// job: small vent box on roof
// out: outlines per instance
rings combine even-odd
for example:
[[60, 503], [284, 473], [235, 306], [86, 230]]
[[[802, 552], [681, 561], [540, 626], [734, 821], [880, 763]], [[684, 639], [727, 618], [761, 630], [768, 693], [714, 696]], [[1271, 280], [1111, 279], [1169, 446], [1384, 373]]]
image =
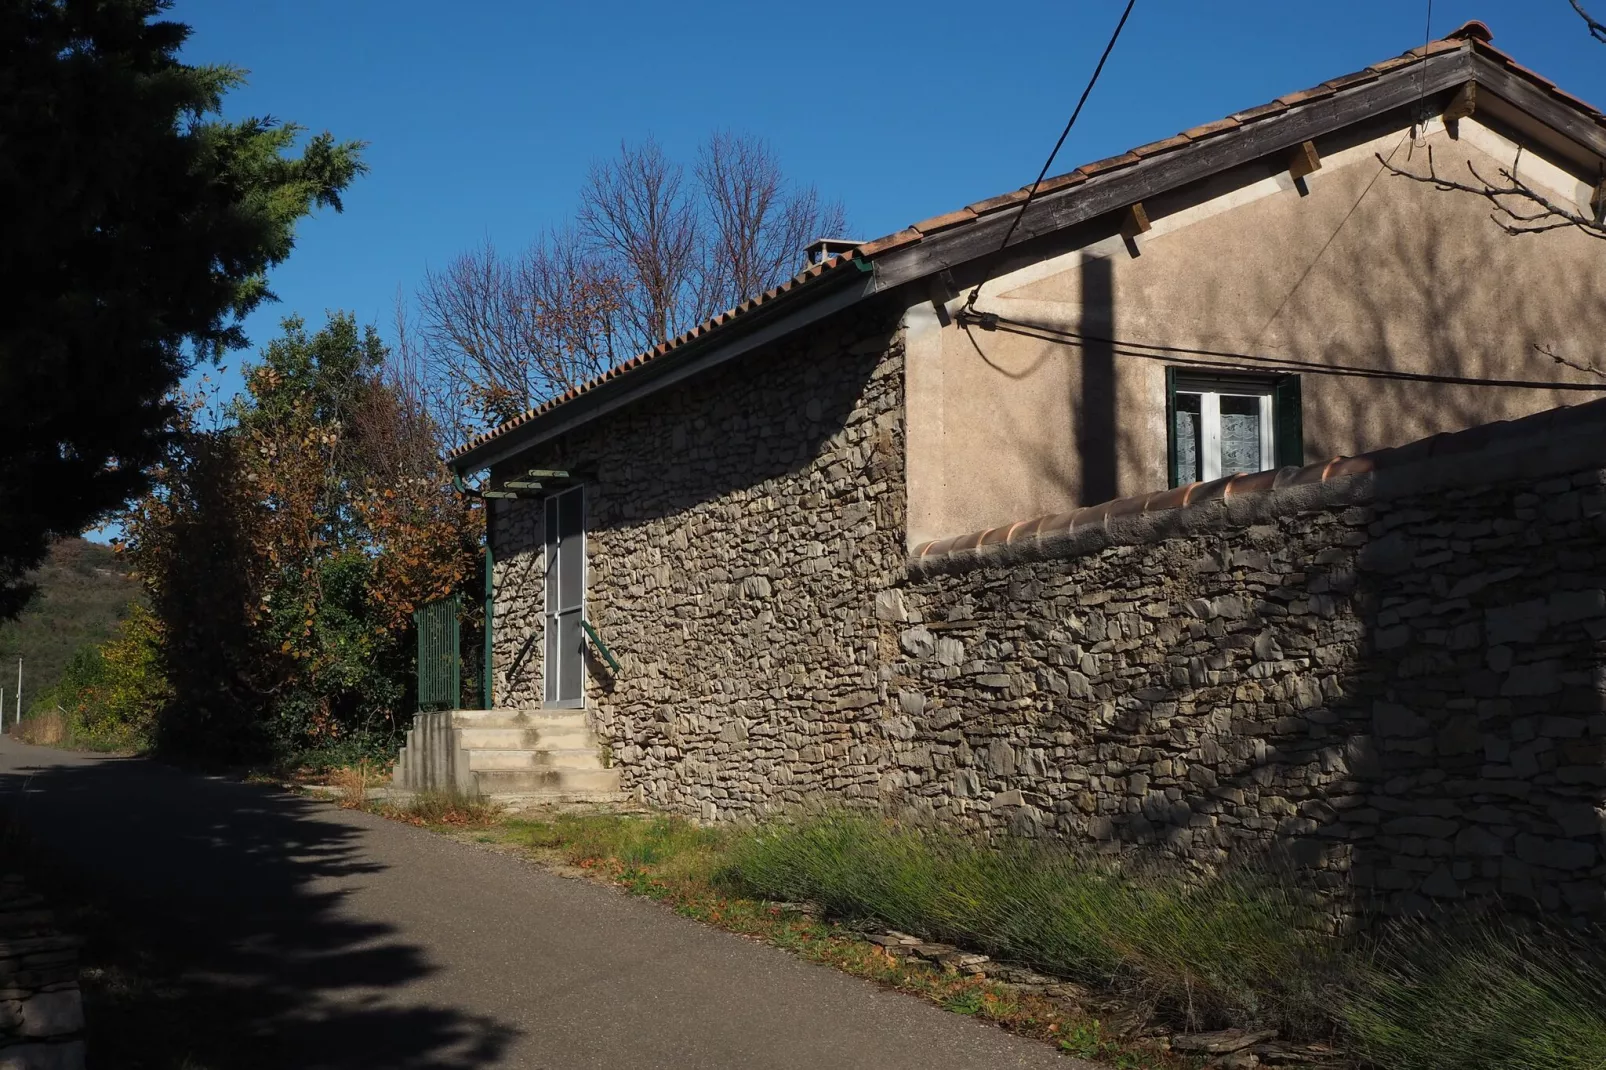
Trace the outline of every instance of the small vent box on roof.
[[819, 238], [805, 247], [805, 266], [811, 266], [825, 261], [834, 256], [851, 252], [862, 243], [855, 240], [832, 238]]

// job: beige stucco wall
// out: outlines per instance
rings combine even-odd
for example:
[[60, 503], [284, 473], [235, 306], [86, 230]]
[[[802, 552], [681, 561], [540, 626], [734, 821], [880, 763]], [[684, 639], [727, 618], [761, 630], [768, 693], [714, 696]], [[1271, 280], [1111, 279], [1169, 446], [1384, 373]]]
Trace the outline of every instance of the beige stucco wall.
[[[1490, 176], [1513, 145], [1469, 119], [1454, 140], [1440, 127], [1421, 144], [1398, 132], [1327, 158], [1302, 195], [1286, 174], [1264, 179], [1157, 220], [1133, 252], [1117, 237], [989, 282], [977, 306], [1013, 318], [1139, 342], [1273, 356], [1336, 365], [1483, 378], [1585, 382], [1591, 377], [1555, 364], [1533, 348], [1545, 344], [1577, 361], [1598, 361], [1606, 328], [1606, 246], [1576, 231], [1513, 238], [1498, 230], [1482, 197], [1444, 192], [1380, 171], [1377, 151], [1403, 166], [1421, 170], [1430, 144], [1440, 173], [1465, 177], [1468, 161]], [[971, 531], [1168, 485], [1163, 368], [1202, 364], [1186, 357], [1154, 361], [1071, 344], [941, 324], [933, 305], [921, 301], [907, 313], [909, 543]], [[1303, 372], [1305, 460], [1364, 451], [1597, 396], [1589, 393], [1343, 378]], [[1529, 156], [1523, 157], [1523, 172], [1571, 198], [1587, 197], [1577, 180]]]

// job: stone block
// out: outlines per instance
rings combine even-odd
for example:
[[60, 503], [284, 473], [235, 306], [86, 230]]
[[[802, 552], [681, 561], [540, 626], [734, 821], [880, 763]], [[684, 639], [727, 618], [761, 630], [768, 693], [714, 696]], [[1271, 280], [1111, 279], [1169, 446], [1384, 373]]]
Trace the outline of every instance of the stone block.
[[1390, 575], [1397, 575], [1413, 568], [1414, 546], [1407, 537], [1396, 531], [1388, 534], [1365, 545], [1357, 556], [1357, 566], [1364, 570]]
[[1584, 589], [1586, 590], [1552, 592], [1547, 601], [1548, 623], [1554, 628], [1564, 624], [1606, 616], [1606, 591], [1599, 589]]
[[1439, 754], [1446, 756], [1455, 756], [1477, 752], [1484, 749], [1484, 738], [1479, 717], [1474, 714], [1463, 714], [1452, 717], [1437, 733], [1436, 744]]
[[1555, 659], [1526, 664], [1516, 665], [1509, 670], [1499, 693], [1505, 697], [1541, 696], [1559, 693], [1562, 689], [1562, 663]]
[[931, 632], [923, 626], [917, 626], [901, 631], [899, 639], [901, 649], [912, 658], [919, 659], [930, 657], [935, 653], [937, 641]]
[[1462, 829], [1457, 835], [1454, 841], [1454, 848], [1457, 854], [1473, 856], [1497, 858], [1503, 856], [1506, 851], [1505, 841], [1501, 836], [1483, 827], [1473, 826]]
[[70, 1040], [65, 1042], [51, 1043], [26, 1043], [0, 1048], [0, 1070], [81, 1070], [85, 1067], [86, 1051], [83, 1040]]
[[1485, 612], [1485, 631], [1489, 645], [1497, 645], [1509, 643], [1530, 643], [1536, 641], [1548, 625], [1550, 618], [1547, 601], [1537, 599], [1490, 609]]
[[1543, 838], [1529, 834], [1520, 834], [1516, 837], [1515, 848], [1517, 858], [1526, 863], [1533, 865], [1562, 870], [1578, 870], [1587, 869], [1594, 865], [1599, 854], [1594, 844], [1573, 840], [1559, 840]]
[[1427, 729], [1428, 722], [1406, 707], [1395, 703], [1379, 701], [1373, 704], [1373, 727], [1378, 736], [1388, 738], [1410, 737], [1419, 735]]
[[77, 988], [63, 991], [42, 993], [22, 1001], [20, 1011], [21, 1023], [18, 1034], [30, 1038], [54, 1037], [76, 1033], [85, 1028], [81, 996]]
[[875, 615], [878, 620], [901, 623], [911, 619], [904, 601], [903, 592], [899, 589], [895, 588], [878, 592], [875, 597]]

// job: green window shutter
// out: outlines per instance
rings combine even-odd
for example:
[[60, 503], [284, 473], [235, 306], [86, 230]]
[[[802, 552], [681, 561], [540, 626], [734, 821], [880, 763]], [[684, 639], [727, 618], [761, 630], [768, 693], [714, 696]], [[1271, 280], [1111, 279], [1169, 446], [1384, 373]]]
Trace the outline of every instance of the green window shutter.
[[1304, 466], [1304, 448], [1300, 375], [1288, 375], [1277, 381], [1273, 393], [1273, 401], [1275, 428], [1275, 459], [1277, 467]]
[[1176, 369], [1172, 367], [1165, 367], [1166, 414], [1166, 435], [1168, 455], [1168, 478], [1170, 487], [1176, 487], [1180, 484], [1177, 466], [1177, 458], [1178, 446], [1176, 438]]

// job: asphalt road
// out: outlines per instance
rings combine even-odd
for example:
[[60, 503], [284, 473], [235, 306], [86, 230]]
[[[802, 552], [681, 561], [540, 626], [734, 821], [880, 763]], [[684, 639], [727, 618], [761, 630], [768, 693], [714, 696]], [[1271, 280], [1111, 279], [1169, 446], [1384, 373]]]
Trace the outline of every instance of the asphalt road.
[[[38, 841], [78, 870], [131, 921], [171, 939], [192, 979], [213, 995], [195, 1013], [221, 1016], [238, 1043], [236, 1066], [424, 1068], [921, 1068], [1087, 1067], [1041, 1045], [689, 920], [606, 887], [559, 877], [511, 857], [266, 787], [192, 775], [138, 759], [94, 758], [2, 740], [0, 744], [0, 795]], [[111, 1052], [95, 1052], [97, 1066], [122, 1065]]]

